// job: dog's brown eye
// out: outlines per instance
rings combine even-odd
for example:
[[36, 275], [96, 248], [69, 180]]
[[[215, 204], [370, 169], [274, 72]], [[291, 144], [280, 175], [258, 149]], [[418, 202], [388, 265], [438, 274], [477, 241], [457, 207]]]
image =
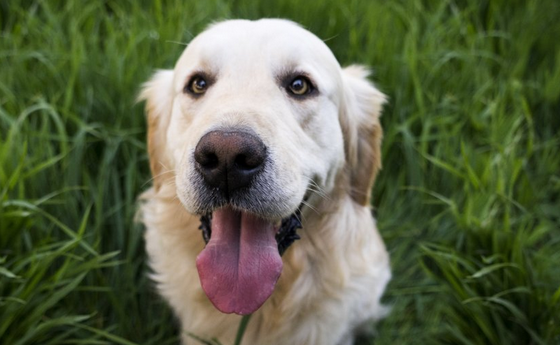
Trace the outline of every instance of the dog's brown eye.
[[307, 94], [312, 90], [311, 88], [311, 84], [307, 78], [300, 76], [292, 80], [288, 87], [290, 92], [295, 95], [300, 96]]
[[191, 80], [187, 86], [188, 91], [196, 95], [200, 95], [206, 92], [208, 85], [207, 81], [204, 78], [200, 76], [196, 76], [191, 79]]

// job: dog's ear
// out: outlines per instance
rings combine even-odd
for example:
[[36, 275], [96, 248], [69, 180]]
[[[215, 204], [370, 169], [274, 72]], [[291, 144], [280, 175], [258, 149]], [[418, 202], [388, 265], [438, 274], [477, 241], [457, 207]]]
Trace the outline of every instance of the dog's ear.
[[148, 127], [147, 133], [148, 151], [150, 162], [150, 167], [153, 178], [155, 191], [158, 191], [165, 179], [165, 172], [170, 169], [169, 160], [166, 156], [166, 134], [170, 119], [173, 97], [173, 70], [161, 70], [156, 72], [150, 80], [144, 84], [137, 100], [146, 102], [147, 123]]
[[381, 113], [382, 107], [386, 100], [386, 96], [379, 91], [367, 80], [368, 70], [361, 66], [352, 65], [343, 69], [342, 78], [344, 93], [340, 115], [340, 119], [345, 142], [346, 166], [346, 172], [350, 188], [349, 192], [353, 200], [359, 204], [366, 206], [370, 204], [371, 192], [376, 175], [381, 168], [381, 152], [382, 130], [379, 120]]

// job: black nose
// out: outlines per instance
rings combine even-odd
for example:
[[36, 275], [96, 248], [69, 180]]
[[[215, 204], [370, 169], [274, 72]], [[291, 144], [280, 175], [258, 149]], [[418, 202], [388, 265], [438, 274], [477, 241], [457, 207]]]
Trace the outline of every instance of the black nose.
[[249, 186], [257, 174], [262, 170], [266, 157], [266, 147], [262, 141], [255, 135], [244, 131], [227, 131], [217, 130], [205, 134], [200, 140], [195, 149], [194, 156], [196, 163], [196, 169], [203, 177], [205, 181], [210, 187], [219, 188], [221, 192], [229, 196], [234, 191]]

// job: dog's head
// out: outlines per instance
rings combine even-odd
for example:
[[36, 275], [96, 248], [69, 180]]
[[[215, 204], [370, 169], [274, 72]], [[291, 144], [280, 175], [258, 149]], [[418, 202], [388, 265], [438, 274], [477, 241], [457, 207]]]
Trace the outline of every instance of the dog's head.
[[275, 239], [281, 220], [296, 212], [301, 205], [315, 202], [314, 194], [328, 194], [336, 188], [345, 190], [356, 203], [368, 206], [374, 178], [381, 165], [380, 155], [381, 129], [378, 119], [385, 97], [366, 80], [367, 73], [363, 68], [354, 66], [342, 69], [328, 47], [314, 35], [289, 21], [265, 19], [257, 21], [231, 20], [214, 25], [194, 39], [183, 53], [173, 71], [160, 71], [145, 85], [140, 97], [147, 100], [149, 155], [155, 190], [160, 189], [172, 172], [177, 196], [189, 213], [211, 216], [212, 235], [206, 247], [196, 261], [203, 289], [216, 307], [226, 313], [248, 314], [259, 308], [270, 295], [283, 267]]

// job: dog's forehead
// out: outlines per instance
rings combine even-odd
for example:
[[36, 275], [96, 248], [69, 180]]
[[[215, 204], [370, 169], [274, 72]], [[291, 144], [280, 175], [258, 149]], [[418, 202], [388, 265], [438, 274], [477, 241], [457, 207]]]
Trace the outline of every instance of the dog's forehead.
[[244, 64], [256, 69], [261, 65], [271, 64], [280, 65], [285, 68], [291, 66], [295, 68], [303, 64], [315, 65], [330, 69], [335, 69], [340, 67], [332, 52], [318, 37], [294, 23], [286, 20], [274, 19], [262, 19], [257, 21], [241, 20], [231, 20], [218, 23], [213, 25], [193, 39], [177, 63], [177, 67], [197, 65], [216, 69], [225, 68], [229, 65], [238, 68]]

